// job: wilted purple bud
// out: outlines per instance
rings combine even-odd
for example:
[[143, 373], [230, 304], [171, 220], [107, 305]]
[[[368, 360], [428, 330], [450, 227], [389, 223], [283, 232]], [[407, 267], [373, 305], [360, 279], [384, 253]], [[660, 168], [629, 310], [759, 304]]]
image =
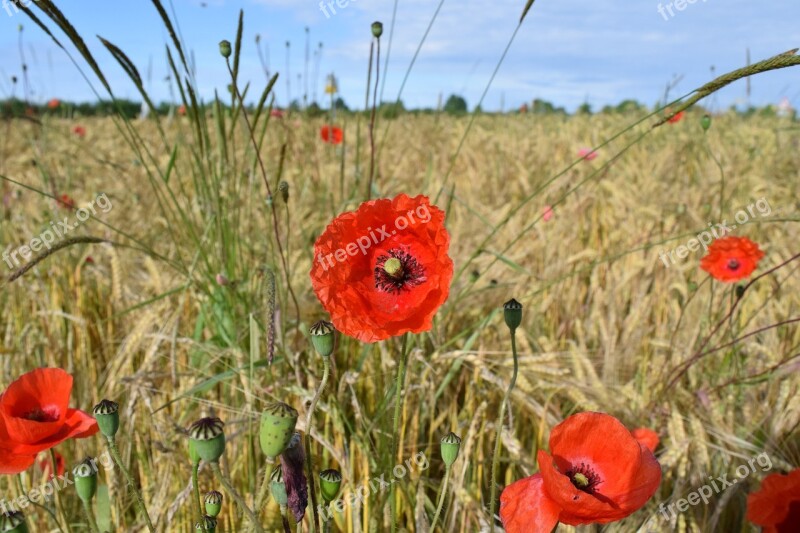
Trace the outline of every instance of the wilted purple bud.
[[216, 275], [216, 282], [221, 286], [228, 286], [230, 282], [229, 281], [227, 277], [223, 274], [220, 273]]
[[305, 464], [305, 454], [301, 437], [299, 432], [295, 432], [288, 446], [280, 456], [282, 468], [282, 472], [288, 498], [288, 507], [292, 512], [298, 524], [303, 519], [308, 502], [307, 481], [304, 468]]

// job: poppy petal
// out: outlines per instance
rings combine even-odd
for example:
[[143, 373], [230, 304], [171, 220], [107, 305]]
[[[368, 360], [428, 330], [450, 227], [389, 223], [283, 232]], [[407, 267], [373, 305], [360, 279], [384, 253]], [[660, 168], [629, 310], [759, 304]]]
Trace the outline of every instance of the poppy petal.
[[10, 448], [17, 454], [35, 454], [39, 452], [47, 450], [67, 440], [75, 438], [85, 438], [96, 434], [99, 430], [96, 420], [88, 414], [77, 409], [68, 409], [67, 415], [58, 432], [50, 436], [46, 439], [35, 443], [24, 443], [14, 442]]
[[631, 431], [633, 437], [652, 452], [657, 448], [660, 441], [658, 434], [654, 431], [648, 428], [637, 428]]
[[0, 416], [4, 422], [5, 431], [15, 442], [31, 444], [45, 439], [59, 431], [67, 415], [68, 405], [73, 382], [72, 376], [63, 370], [55, 368], [41, 368], [25, 374], [9, 385], [7, 389], [0, 399]]
[[34, 464], [35, 460], [35, 455], [18, 455], [11, 452], [11, 451], [0, 446], [0, 475], [12, 475], [21, 473]]
[[500, 516], [507, 533], [550, 533], [557, 524], [560, 508], [554, 501], [550, 499], [544, 489], [542, 474], [537, 474], [530, 477], [519, 480], [505, 488], [501, 495]]
[[764, 531], [780, 531], [779, 525], [794, 526], [797, 522], [792, 522], [796, 513], [800, 513], [800, 468], [791, 471], [788, 475], [770, 474], [762, 481], [760, 489], [756, 492], [749, 494], [747, 500], [747, 512], [746, 517], [750, 522], [765, 527]]

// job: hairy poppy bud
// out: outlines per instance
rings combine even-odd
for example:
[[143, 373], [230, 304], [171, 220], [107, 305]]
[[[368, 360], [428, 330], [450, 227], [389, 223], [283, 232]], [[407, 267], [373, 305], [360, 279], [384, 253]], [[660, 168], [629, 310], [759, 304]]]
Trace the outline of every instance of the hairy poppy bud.
[[523, 306], [513, 298], [504, 304], [504, 318], [507, 326], [513, 331], [521, 324], [522, 316], [522, 310]]
[[205, 510], [208, 516], [216, 518], [221, 511], [223, 496], [220, 492], [216, 491], [210, 491], [205, 494], [204, 503]]
[[383, 31], [383, 25], [380, 21], [377, 21], [373, 22], [371, 27], [372, 33], [374, 37], [379, 39], [382, 35]]
[[0, 531], [4, 533], [28, 533], [28, 529], [25, 520], [24, 515], [18, 511], [10, 511], [0, 515]]
[[461, 439], [455, 433], [451, 432], [441, 439], [440, 447], [441, 445], [441, 455], [444, 462], [447, 467], [451, 466], [457, 460], [460, 449]]
[[259, 440], [263, 453], [272, 461], [283, 452], [291, 440], [296, 424], [298, 417], [298, 412], [287, 404], [280, 402], [276, 402], [267, 406], [262, 414], [259, 435]]
[[288, 502], [288, 497], [285, 484], [283, 480], [282, 471], [282, 467], [278, 464], [272, 471], [270, 477], [270, 489], [273, 498], [279, 506], [283, 508], [287, 506]]
[[231, 56], [232, 51], [231, 44], [228, 40], [222, 40], [219, 44], [219, 49], [222, 56], [227, 59]]
[[334, 500], [338, 494], [341, 486], [342, 478], [341, 473], [334, 469], [328, 469], [323, 471], [319, 474], [321, 494], [324, 501], [328, 504]]
[[73, 469], [74, 480], [76, 491], [80, 499], [85, 502], [90, 502], [96, 494], [97, 488], [97, 470], [96, 459], [88, 457]]
[[317, 352], [323, 357], [329, 357], [332, 353], [334, 349], [334, 327], [332, 323], [322, 320], [314, 324], [310, 329], [312, 343]]
[[701, 121], [701, 125], [704, 131], [707, 131], [710, 127], [712, 123], [712, 119], [711, 119], [710, 115], [707, 114], [702, 117]]
[[119, 407], [116, 402], [104, 399], [93, 408], [93, 413], [102, 434], [107, 437], [114, 437], [119, 429], [119, 415], [118, 411]]
[[209, 463], [218, 462], [224, 452], [225, 446], [224, 424], [219, 418], [213, 417], [207, 417], [197, 421], [190, 427], [189, 431], [190, 439], [194, 446], [195, 451], [200, 458]]
[[201, 531], [216, 531], [217, 521], [215, 517], [209, 516], [204, 516], [200, 522], [195, 525], [195, 529]]

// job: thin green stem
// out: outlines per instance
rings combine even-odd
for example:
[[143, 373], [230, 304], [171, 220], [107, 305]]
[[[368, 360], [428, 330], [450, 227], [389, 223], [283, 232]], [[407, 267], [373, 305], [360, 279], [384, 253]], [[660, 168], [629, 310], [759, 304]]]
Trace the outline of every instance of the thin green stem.
[[192, 469], [192, 478], [193, 494], [195, 517], [196, 521], [198, 522], [202, 521], [204, 515], [200, 498], [199, 483], [199, 470], [200, 462], [198, 462], [193, 464]]
[[224, 487], [229, 494], [237, 503], [248, 516], [257, 533], [264, 533], [262, 528], [254, 512], [247, 505], [243, 498], [235, 489], [230, 481], [223, 475], [218, 462], [212, 462], [210, 464], [213, 471]]
[[446, 466], [446, 470], [443, 482], [440, 496], [436, 512], [432, 521], [430, 529], [431, 533], [435, 533], [435, 527], [441, 514], [446, 496], [450, 474], [451, 470], [449, 465]]
[[319, 515], [317, 507], [317, 503], [311, 449], [311, 426], [314, 411], [329, 378], [330, 368], [330, 357], [323, 357], [323, 375], [319, 386], [313, 398], [306, 417], [305, 448], [306, 468], [313, 513], [313, 527], [312, 531], [318, 531], [320, 528]]
[[[68, 532], [72, 530], [71, 529], [68, 516], [64, 507], [60, 492], [55, 490], [54, 497], [57, 508], [59, 512], [64, 523], [65, 527]], [[50, 450], [50, 455], [52, 463], [52, 473], [54, 479], [57, 475], [57, 459], [55, 454], [55, 450], [52, 448]]]
[[82, 500], [83, 508], [87, 518], [90, 530], [94, 533], [99, 533], [99, 529], [96, 523], [92, 509], [90, 501]]
[[518, 359], [516, 345], [516, 327], [511, 330], [511, 342], [513, 358], [513, 371], [512, 378], [504, 396], [496, 424], [496, 437], [492, 463], [490, 497], [490, 532], [493, 533], [495, 528], [495, 517], [497, 494], [497, 475], [499, 467], [499, 462], [501, 442], [501, 436], [506, 407], [516, 382], [518, 371]]
[[[393, 458], [399, 465], [403, 460], [397, 458], [400, 452], [399, 433], [399, 427], [400, 423], [402, 394], [405, 380], [406, 371], [408, 338], [410, 334], [406, 333], [403, 337], [402, 343], [400, 363], [399, 363], [395, 387], [394, 418], [393, 422], [392, 441]], [[391, 526], [392, 532], [397, 532], [397, 485], [392, 483], [390, 494], [390, 504]]]
[[291, 533], [291, 529], [289, 521], [287, 515], [287, 508], [284, 504], [280, 506], [280, 511], [284, 533]]
[[[46, 511], [52, 518], [58, 529], [62, 533], [64, 533], [64, 530], [58, 520], [58, 518], [54, 511], [48, 507], [37, 502], [31, 501], [34, 506], [39, 507]], [[22, 483], [21, 474], [16, 477], [16, 481], [18, 489], [21, 495], [27, 494], [25, 490]], [[52, 476], [55, 477], [55, 474]]]
[[111, 436], [107, 438], [107, 444], [110, 452], [115, 462], [122, 472], [125, 478], [129, 488], [135, 495], [137, 506], [140, 513], [145, 520], [149, 531], [155, 533], [155, 529], [148, 514], [144, 500], [131, 474], [125, 466], [123, 462], [115, 441], [115, 437]]

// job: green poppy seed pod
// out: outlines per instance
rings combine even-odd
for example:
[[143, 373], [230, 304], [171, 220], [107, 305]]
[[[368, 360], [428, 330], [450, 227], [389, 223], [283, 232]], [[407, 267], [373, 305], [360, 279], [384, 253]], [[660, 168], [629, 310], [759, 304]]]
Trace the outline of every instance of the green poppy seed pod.
[[287, 404], [280, 402], [275, 402], [267, 406], [262, 414], [259, 435], [259, 441], [263, 452], [271, 462], [286, 449], [293, 436], [298, 417], [298, 412], [293, 408]]
[[96, 458], [88, 457], [73, 469], [74, 482], [77, 494], [82, 501], [89, 502], [93, 499], [97, 491], [97, 467]]
[[334, 333], [335, 329], [332, 323], [322, 320], [314, 324], [310, 329], [312, 343], [317, 352], [323, 357], [329, 357], [332, 353], [334, 349], [335, 334]]
[[323, 471], [319, 474], [321, 494], [326, 503], [328, 504], [334, 500], [338, 494], [341, 486], [342, 478], [340, 472], [334, 469], [328, 469]]
[[383, 31], [383, 25], [380, 21], [376, 21], [372, 23], [371, 27], [372, 33], [374, 37], [379, 39], [382, 35]]
[[270, 489], [273, 498], [280, 507], [285, 508], [288, 504], [288, 497], [285, 484], [283, 480], [281, 465], [276, 465], [274, 469], [272, 470], [270, 478]]
[[208, 516], [216, 518], [221, 511], [223, 499], [223, 495], [217, 491], [210, 491], [205, 494], [204, 503], [205, 511]]
[[102, 434], [108, 438], [115, 436], [119, 428], [119, 406], [116, 402], [105, 399], [93, 407], [93, 413]]
[[513, 298], [504, 304], [504, 318], [506, 323], [510, 330], [514, 331], [521, 324], [522, 316], [522, 310], [523, 306]]
[[232, 52], [231, 43], [227, 40], [222, 40], [219, 44], [219, 49], [222, 56], [227, 59], [231, 56]]
[[449, 467], [457, 460], [460, 450], [461, 438], [452, 432], [450, 432], [441, 439], [441, 456], [446, 466]]
[[202, 531], [216, 531], [217, 521], [215, 517], [209, 516], [204, 516], [201, 521], [196, 524], [195, 529]]
[[219, 418], [213, 417], [207, 417], [196, 421], [189, 429], [190, 440], [193, 442], [196, 452], [202, 460], [210, 463], [217, 462], [224, 453], [225, 445], [224, 424]]
[[289, 196], [289, 186], [288, 182], [282, 180], [279, 184], [279, 191], [284, 202], [288, 204]]
[[708, 131], [712, 123], [712, 120], [710, 115], [706, 114], [701, 119], [701, 125], [704, 131]]
[[0, 515], [0, 532], [7, 533], [28, 533], [29, 531], [26, 524], [24, 515], [18, 511], [9, 511], [11, 512], [6, 512]]

